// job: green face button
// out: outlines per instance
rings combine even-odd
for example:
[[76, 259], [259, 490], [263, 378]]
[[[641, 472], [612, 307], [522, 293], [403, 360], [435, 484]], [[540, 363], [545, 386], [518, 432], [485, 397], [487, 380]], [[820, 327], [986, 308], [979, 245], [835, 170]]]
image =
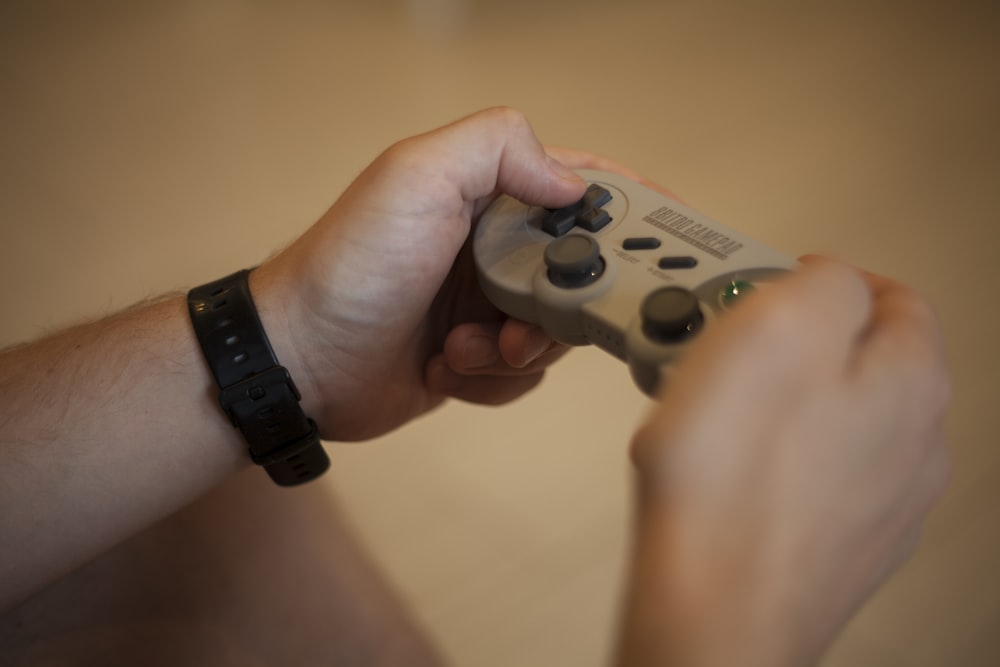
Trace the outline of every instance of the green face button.
[[742, 297], [753, 291], [755, 288], [752, 282], [739, 279], [733, 279], [722, 291], [720, 295], [721, 304], [726, 308], [731, 307]]

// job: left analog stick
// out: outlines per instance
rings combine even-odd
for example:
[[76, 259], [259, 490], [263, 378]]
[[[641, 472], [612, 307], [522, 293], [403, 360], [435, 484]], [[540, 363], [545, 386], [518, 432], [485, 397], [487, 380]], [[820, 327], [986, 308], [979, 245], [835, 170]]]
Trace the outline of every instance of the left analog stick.
[[600, 247], [597, 241], [589, 236], [581, 234], [569, 234], [551, 241], [545, 249], [544, 259], [550, 281], [558, 287], [575, 288], [586, 286], [596, 281], [604, 273], [604, 262], [600, 255]]

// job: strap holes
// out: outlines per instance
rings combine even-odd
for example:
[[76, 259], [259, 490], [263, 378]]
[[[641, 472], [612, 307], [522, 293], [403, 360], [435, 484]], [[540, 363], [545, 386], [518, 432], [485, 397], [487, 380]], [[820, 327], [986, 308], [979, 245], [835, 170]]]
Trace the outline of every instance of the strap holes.
[[295, 461], [301, 459], [301, 454], [295, 454], [295, 455], [288, 457], [287, 461], [290, 462]]
[[228, 318], [223, 318], [218, 321], [216, 326], [221, 329], [229, 326], [233, 323], [232, 319]]
[[227, 299], [221, 299], [212, 304], [212, 310], [218, 310], [225, 307], [227, 304]]
[[242, 352], [233, 357], [233, 361], [237, 364], [241, 364], [247, 361], [249, 357], [248, 353]]
[[226, 346], [233, 346], [240, 342], [239, 336], [229, 336], [225, 341]]
[[210, 296], [214, 298], [219, 296], [229, 291], [229, 287], [220, 287], [210, 293]]
[[301, 479], [309, 476], [310, 472], [307, 470], [303, 470], [297, 474], [297, 478]]
[[282, 429], [281, 423], [271, 423], [266, 428], [267, 433], [272, 434], [276, 433]]
[[264, 419], [269, 417], [274, 414], [274, 409], [270, 407], [262, 408], [262, 409], [258, 410], [257, 414], [260, 418]]
[[306, 468], [306, 464], [305, 462], [301, 462], [293, 466], [293, 470], [297, 472], [302, 470], [302, 469]]

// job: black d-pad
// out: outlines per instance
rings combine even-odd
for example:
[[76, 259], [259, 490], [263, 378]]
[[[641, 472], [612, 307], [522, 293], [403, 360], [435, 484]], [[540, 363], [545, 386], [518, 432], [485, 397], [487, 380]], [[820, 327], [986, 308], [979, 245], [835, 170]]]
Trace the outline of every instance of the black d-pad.
[[542, 230], [555, 237], [561, 237], [577, 226], [589, 232], [595, 233], [611, 222], [611, 217], [602, 207], [612, 199], [610, 192], [597, 184], [591, 184], [582, 198], [573, 204], [562, 208], [549, 210], [542, 221]]

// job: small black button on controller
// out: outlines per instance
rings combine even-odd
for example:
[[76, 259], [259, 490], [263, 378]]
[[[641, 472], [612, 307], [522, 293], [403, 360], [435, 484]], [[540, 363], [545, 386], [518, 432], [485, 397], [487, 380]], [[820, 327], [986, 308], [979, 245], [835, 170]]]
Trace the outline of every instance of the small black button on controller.
[[658, 262], [658, 267], [665, 270], [674, 269], [682, 269], [693, 268], [697, 266], [698, 262], [697, 258], [692, 256], [669, 256], [661, 258]]
[[657, 342], [670, 343], [680, 342], [700, 329], [704, 321], [697, 297], [689, 290], [682, 287], [672, 286], [658, 289], [647, 296], [640, 307], [644, 334]]
[[628, 237], [622, 243], [623, 249], [627, 251], [649, 250], [660, 248], [661, 242], [658, 238], [652, 237]]
[[548, 277], [554, 285], [564, 288], [579, 288], [593, 283], [602, 275], [605, 267], [604, 261], [600, 256], [600, 248], [598, 242], [590, 236], [579, 234], [567, 234], [549, 243], [544, 254], [544, 260], [548, 270]]

